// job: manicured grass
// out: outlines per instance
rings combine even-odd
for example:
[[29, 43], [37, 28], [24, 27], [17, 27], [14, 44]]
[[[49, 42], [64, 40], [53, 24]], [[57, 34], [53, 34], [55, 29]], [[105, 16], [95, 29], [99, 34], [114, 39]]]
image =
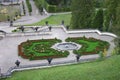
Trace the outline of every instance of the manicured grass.
[[101, 61], [97, 61], [89, 63], [79, 64], [66, 66], [56, 67], [43, 69], [31, 70], [18, 72], [14, 72], [12, 76], [12, 77], [5, 79], [2, 80], [119, 80], [120, 78], [120, 61], [119, 63], [120, 59], [120, 55], [115, 55], [108, 59]]
[[62, 20], [64, 20], [65, 25], [69, 25], [70, 24], [71, 14], [62, 14], [58, 15], [51, 15], [51, 16], [47, 18], [42, 20], [39, 22], [32, 24], [30, 24], [30, 26], [34, 26], [45, 25], [45, 22], [48, 21], [48, 24], [51, 25], [60, 25]]
[[109, 47], [109, 43], [108, 42], [97, 39], [95, 39], [91, 37], [91, 38], [82, 37], [79, 37], [75, 38], [67, 38], [66, 40], [67, 42], [71, 41], [69, 42], [74, 42], [83, 46], [78, 50], [74, 50], [74, 53], [77, 54], [87, 55], [88, 54], [96, 54], [100, 52], [98, 51], [104, 51], [104, 49], [108, 49]]
[[54, 39], [44, 39], [40, 40], [29, 40], [20, 44], [18, 47], [19, 51], [19, 55], [23, 57], [23, 58], [27, 58], [31, 60], [40, 59], [45, 59], [49, 57], [54, 57], [52, 58], [57, 57], [66, 57], [69, 53], [68, 52], [64, 52], [56, 50], [52, 48], [51, 47], [56, 43], [62, 42], [60, 41], [62, 40]]
[[80, 43], [83, 43], [88, 45], [87, 49], [85, 50], [88, 52], [90, 52], [94, 50], [99, 44], [99, 42], [91, 42], [83, 40], [79, 40]]

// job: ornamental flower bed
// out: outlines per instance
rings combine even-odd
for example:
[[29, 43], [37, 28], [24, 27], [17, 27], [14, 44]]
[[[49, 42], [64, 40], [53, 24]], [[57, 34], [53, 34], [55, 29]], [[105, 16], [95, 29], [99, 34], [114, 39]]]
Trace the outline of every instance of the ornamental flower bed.
[[100, 51], [104, 51], [104, 49], [108, 49], [110, 44], [108, 42], [97, 39], [90, 37], [91, 38], [81, 37], [78, 37], [74, 38], [67, 38], [66, 41], [69, 42], [74, 42], [83, 46], [78, 50], [74, 50], [74, 53], [77, 54], [85, 55], [92, 54], [96, 54]]
[[51, 48], [53, 44], [54, 45], [56, 43], [61, 42], [61, 40], [55, 39], [43, 39], [41, 40], [27, 40], [26, 42], [22, 42], [18, 47], [18, 55], [26, 59], [34, 60], [39, 59], [45, 59], [50, 57], [51, 58], [65, 57], [68, 56], [69, 53], [67, 51], [63, 51], [65, 52], [54, 50], [55, 49]]

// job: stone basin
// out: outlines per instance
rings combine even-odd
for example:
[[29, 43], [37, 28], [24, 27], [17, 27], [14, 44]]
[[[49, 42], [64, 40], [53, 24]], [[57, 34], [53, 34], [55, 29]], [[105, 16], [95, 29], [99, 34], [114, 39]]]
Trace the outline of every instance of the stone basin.
[[81, 46], [81, 45], [71, 42], [66, 42], [62, 43], [58, 43], [53, 46], [53, 48], [59, 50], [64, 50], [62, 51], [67, 50], [78, 50]]

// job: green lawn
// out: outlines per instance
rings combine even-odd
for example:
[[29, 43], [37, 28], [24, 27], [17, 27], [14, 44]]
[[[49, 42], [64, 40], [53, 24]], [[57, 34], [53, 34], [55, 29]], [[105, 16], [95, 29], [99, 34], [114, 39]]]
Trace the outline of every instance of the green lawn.
[[110, 58], [103, 61], [97, 61], [89, 63], [79, 64], [66, 66], [56, 67], [43, 69], [31, 70], [18, 72], [14, 72], [12, 76], [12, 77], [5, 79], [2, 80], [120, 80], [120, 61], [119, 63], [120, 59], [120, 55], [115, 55]]
[[105, 48], [107, 50], [108, 49], [110, 44], [108, 42], [97, 39], [93, 38], [79, 37], [75, 37], [77, 38], [67, 38], [66, 40], [67, 42], [71, 41], [69, 42], [74, 42], [83, 46], [78, 50], [77, 49], [77, 53], [75, 49], [74, 52], [74, 53], [79, 54], [85, 55], [92, 54], [96, 54], [100, 52], [98, 51], [104, 51]]
[[79, 40], [80, 43], [83, 43], [88, 45], [87, 49], [86, 47], [86, 52], [90, 52], [94, 50], [99, 44], [98, 40], [97, 42], [91, 42], [83, 40]]
[[52, 15], [49, 17], [38, 22], [33, 24], [30, 24], [30, 26], [34, 26], [45, 25], [45, 22], [48, 21], [48, 24], [53, 25], [60, 25], [62, 20], [64, 20], [65, 25], [69, 25], [70, 24], [71, 14], [62, 14], [58, 15]]

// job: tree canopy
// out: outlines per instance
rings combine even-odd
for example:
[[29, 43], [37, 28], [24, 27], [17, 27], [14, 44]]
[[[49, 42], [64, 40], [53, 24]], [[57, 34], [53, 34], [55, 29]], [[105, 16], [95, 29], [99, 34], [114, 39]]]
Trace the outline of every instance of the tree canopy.
[[87, 28], [91, 26], [92, 15], [94, 11], [94, 7], [93, 0], [72, 0], [72, 6], [71, 8], [72, 12], [71, 25], [72, 28], [81, 28], [79, 29], [83, 28]]

